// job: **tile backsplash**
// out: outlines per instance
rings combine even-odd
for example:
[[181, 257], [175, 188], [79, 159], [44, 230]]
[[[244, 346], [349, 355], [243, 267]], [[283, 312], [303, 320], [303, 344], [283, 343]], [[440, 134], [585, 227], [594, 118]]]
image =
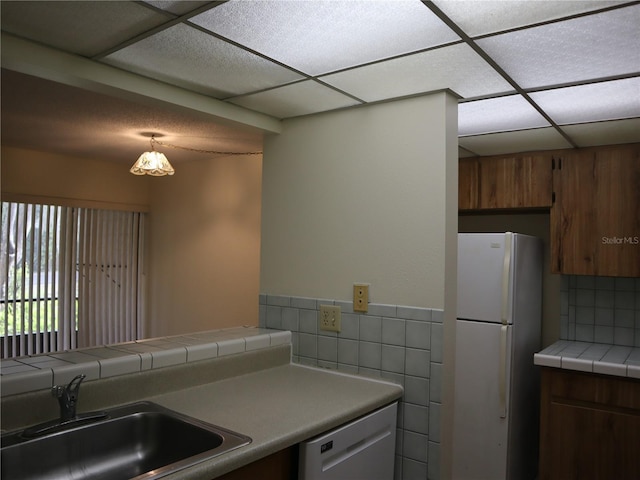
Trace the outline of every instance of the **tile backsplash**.
[[[352, 303], [323, 299], [260, 294], [260, 327], [292, 331], [293, 362], [332, 369], [348, 373], [382, 378], [402, 385], [405, 391], [399, 410], [396, 455], [396, 480], [439, 479], [439, 471], [443, 320], [443, 310], [392, 305], [370, 304], [366, 314], [354, 313]], [[318, 330], [319, 305], [337, 305], [341, 307], [341, 329], [339, 333]]]
[[640, 278], [628, 278], [563, 275], [561, 286], [560, 339], [636, 347], [640, 347]]

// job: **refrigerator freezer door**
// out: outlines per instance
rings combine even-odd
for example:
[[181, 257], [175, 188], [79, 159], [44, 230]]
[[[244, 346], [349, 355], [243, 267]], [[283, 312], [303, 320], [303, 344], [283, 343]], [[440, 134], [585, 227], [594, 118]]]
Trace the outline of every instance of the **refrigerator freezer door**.
[[505, 370], [501, 372], [500, 366], [501, 356], [502, 325], [461, 320], [457, 320], [456, 329], [456, 347], [453, 454], [453, 477], [457, 480], [496, 480], [505, 479], [507, 474], [508, 433], [509, 409], [503, 417], [500, 384], [506, 381], [505, 403], [508, 407], [510, 394], [509, 383], [511, 367], [512, 326], [506, 326], [505, 362]]
[[457, 318], [502, 323], [504, 316], [507, 323], [511, 323], [511, 310], [510, 306], [511, 296], [510, 280], [512, 276], [513, 267], [511, 263], [513, 242], [516, 236], [512, 234], [494, 233], [490, 234], [458, 234], [458, 277]]

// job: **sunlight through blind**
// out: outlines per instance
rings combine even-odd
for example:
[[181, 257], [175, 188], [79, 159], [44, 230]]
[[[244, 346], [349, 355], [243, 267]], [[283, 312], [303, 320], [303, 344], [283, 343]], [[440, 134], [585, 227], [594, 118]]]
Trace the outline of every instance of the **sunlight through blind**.
[[2, 202], [2, 240], [0, 252], [0, 346], [3, 358], [59, 351], [83, 347], [134, 340], [140, 337], [143, 311], [143, 290], [142, 247], [144, 240], [144, 214], [138, 213], [7, 202]]

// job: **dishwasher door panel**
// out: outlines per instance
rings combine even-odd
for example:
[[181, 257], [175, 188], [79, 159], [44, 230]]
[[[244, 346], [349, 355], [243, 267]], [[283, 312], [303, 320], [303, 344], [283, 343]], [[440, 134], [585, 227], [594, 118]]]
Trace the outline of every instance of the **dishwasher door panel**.
[[300, 444], [299, 480], [393, 480], [394, 470], [397, 407], [397, 402], [341, 427]]

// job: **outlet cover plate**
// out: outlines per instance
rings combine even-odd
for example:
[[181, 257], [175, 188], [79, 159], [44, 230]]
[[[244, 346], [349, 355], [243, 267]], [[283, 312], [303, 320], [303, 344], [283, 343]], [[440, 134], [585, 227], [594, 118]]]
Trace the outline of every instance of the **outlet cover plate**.
[[368, 312], [369, 294], [369, 284], [356, 283], [353, 287], [353, 310], [356, 312]]
[[325, 305], [320, 305], [319, 316], [319, 329], [327, 331], [340, 332], [341, 328], [341, 306]]

